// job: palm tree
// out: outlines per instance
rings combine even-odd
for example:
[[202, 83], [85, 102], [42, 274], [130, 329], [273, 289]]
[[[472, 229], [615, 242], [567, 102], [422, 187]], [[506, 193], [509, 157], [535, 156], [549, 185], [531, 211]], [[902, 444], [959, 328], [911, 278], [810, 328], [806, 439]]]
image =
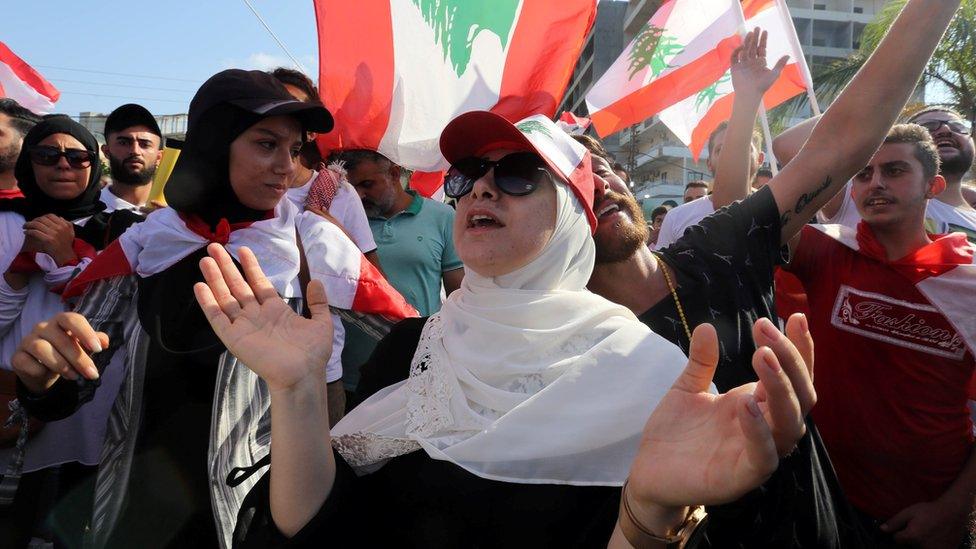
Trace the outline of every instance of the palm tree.
[[[939, 102], [960, 112], [976, 124], [976, 0], [962, 0], [961, 6], [921, 77], [921, 84], [941, 91], [942, 98]], [[889, 0], [876, 17], [863, 31], [859, 49], [848, 57], [824, 66], [813, 68], [813, 79], [817, 97], [822, 106], [827, 106], [839, 94], [876, 48], [908, 0]], [[781, 127], [807, 106], [806, 96], [799, 96], [777, 108], [771, 114], [771, 124]]]

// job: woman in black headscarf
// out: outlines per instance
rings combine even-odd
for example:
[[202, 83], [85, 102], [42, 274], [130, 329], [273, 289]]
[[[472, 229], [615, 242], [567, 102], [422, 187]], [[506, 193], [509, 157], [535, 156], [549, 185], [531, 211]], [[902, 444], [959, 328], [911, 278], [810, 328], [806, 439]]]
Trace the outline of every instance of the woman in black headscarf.
[[[12, 356], [21, 340], [37, 322], [66, 309], [60, 295], [67, 282], [87, 266], [108, 241], [140, 217], [127, 211], [108, 214], [99, 200], [101, 169], [98, 159], [96, 140], [88, 130], [65, 115], [47, 116], [27, 134], [15, 167], [15, 175], [24, 197], [0, 201], [0, 273], [0, 367], [10, 369]], [[10, 492], [16, 491], [15, 502], [6, 514], [15, 533], [6, 527], [0, 528], [8, 547], [22, 545], [34, 524], [40, 483], [57, 472], [59, 494], [82, 480], [98, 463], [105, 423], [118, 382], [107, 378], [103, 394], [91, 405], [65, 419], [54, 422], [28, 440], [24, 432], [17, 446], [0, 459], [5, 488]], [[17, 490], [17, 476], [22, 472], [21, 488]]]
[[[169, 207], [160, 209], [125, 233], [64, 291], [67, 297], [83, 294], [75, 315], [61, 315], [67, 322], [86, 321], [105, 334], [85, 343], [98, 369], [67, 372], [62, 361], [31, 342], [21, 344], [26, 353], [39, 352], [30, 363], [17, 358], [13, 363], [22, 381], [17, 393], [27, 411], [42, 419], [63, 417], [102, 391], [95, 378], [105, 379], [113, 369], [126, 374], [108, 425], [91, 518], [90, 540], [94, 546], [216, 546], [230, 538], [239, 504], [254, 481], [232, 490], [223, 483], [231, 466], [248, 465], [268, 452], [266, 390], [227, 350], [213, 332], [193, 296], [193, 284], [203, 280], [198, 265], [209, 243], [222, 244], [235, 258], [241, 246], [256, 247], [275, 291], [295, 310], [301, 310], [303, 272], [327, 285], [332, 306], [365, 314], [389, 315], [394, 321], [413, 311], [336, 227], [315, 215], [300, 212], [284, 198], [304, 134], [331, 130], [331, 115], [320, 105], [296, 101], [274, 77], [258, 71], [225, 70], [202, 85], [190, 105], [186, 142], [165, 190]], [[72, 332], [70, 327], [54, 319], [45, 325]], [[86, 379], [79, 383], [65, 379], [77, 374]], [[325, 363], [320, 376], [325, 384]]]

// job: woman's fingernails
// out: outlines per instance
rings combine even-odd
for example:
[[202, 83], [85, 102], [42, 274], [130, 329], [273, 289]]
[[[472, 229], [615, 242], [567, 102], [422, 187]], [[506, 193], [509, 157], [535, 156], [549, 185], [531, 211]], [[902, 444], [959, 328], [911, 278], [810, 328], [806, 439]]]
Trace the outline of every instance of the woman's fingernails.
[[780, 334], [779, 330], [774, 326], [772, 322], [764, 318], [760, 320], [760, 328], [763, 334], [772, 339], [776, 339]]
[[808, 320], [805, 314], [801, 313], [799, 313], [799, 319], [800, 325], [803, 331], [808, 332], [809, 332], [809, 329]]
[[782, 370], [772, 350], [765, 346], [763, 349], [762, 357], [765, 364], [773, 371], [778, 373]]
[[99, 353], [103, 351], [103, 348], [100, 342], [97, 338], [93, 339], [89, 342], [89, 347], [93, 353]]

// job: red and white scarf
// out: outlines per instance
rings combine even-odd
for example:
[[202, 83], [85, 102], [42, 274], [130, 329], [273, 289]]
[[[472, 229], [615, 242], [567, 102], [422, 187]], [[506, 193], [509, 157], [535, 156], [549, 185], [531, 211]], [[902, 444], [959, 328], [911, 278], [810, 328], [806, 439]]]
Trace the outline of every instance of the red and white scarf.
[[253, 222], [230, 224], [222, 221], [213, 232], [207, 224], [196, 218], [182, 215], [169, 207], [151, 213], [144, 222], [134, 225], [100, 254], [92, 264], [67, 287], [65, 298], [79, 295], [93, 283], [101, 279], [131, 274], [146, 277], [159, 273], [212, 242], [221, 243], [236, 259], [242, 246], [247, 246], [255, 253], [265, 274], [283, 298], [300, 297], [302, 293], [298, 279], [300, 260], [296, 239], [296, 228], [301, 237], [311, 277], [324, 283], [331, 307], [398, 319], [418, 315], [415, 311], [337, 227], [312, 213], [300, 213], [288, 200], [282, 200], [269, 218]]
[[972, 305], [972, 297], [976, 295], [976, 247], [969, 243], [965, 234], [959, 232], [942, 235], [929, 235], [932, 242], [897, 260], [889, 261], [883, 247], [878, 241], [868, 225], [862, 221], [858, 225], [856, 230], [842, 225], [812, 225], [817, 229], [844, 245], [857, 252], [887, 265], [914, 285], [917, 289], [955, 328], [971, 353], [976, 355], [976, 317]]

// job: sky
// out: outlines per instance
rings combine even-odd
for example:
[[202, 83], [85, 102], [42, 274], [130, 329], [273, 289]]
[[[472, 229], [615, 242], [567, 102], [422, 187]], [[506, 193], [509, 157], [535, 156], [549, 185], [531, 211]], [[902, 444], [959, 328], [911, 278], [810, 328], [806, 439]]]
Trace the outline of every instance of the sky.
[[[187, 112], [189, 102], [199, 85], [211, 75], [226, 68], [267, 69], [294, 65], [242, 0], [178, 0], [147, 2], [104, 0], [81, 2], [74, 0], [9, 0], [4, 3], [4, 15], [0, 20], [0, 40], [57, 87], [62, 93], [54, 111], [75, 116], [84, 111], [107, 113], [123, 103], [137, 102], [155, 114], [177, 114]], [[317, 35], [312, 0], [249, 0], [256, 10], [313, 79], [317, 79]]]

